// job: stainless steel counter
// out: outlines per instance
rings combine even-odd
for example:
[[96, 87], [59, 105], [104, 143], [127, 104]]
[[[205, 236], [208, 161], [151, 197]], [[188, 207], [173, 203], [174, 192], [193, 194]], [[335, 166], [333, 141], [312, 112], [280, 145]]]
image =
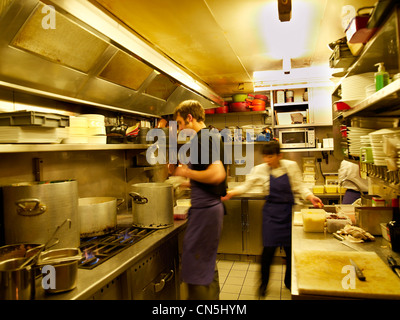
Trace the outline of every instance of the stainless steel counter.
[[129, 247], [92, 270], [78, 269], [78, 283], [76, 288], [68, 292], [55, 294], [46, 294], [41, 285], [41, 278], [36, 281], [36, 292], [35, 299], [40, 300], [78, 300], [88, 299], [104, 286], [120, 275], [135, 263], [147, 254], [185, 229], [187, 220], [177, 220], [172, 227], [158, 230], [130, 247]]
[[[294, 250], [311, 250], [334, 251], [354, 251], [354, 249], [345, 246], [330, 233], [316, 233], [304, 232], [302, 226], [292, 226], [292, 284], [291, 293], [293, 299], [303, 299], [299, 294], [297, 285], [295, 260], [293, 254]], [[388, 265], [387, 258], [388, 255], [392, 255], [399, 263], [400, 259], [400, 254], [392, 251], [390, 248], [390, 243], [380, 236], [376, 236], [376, 240], [372, 242], [368, 242], [357, 244], [351, 244], [355, 247], [365, 251], [376, 252], [385, 264]]]

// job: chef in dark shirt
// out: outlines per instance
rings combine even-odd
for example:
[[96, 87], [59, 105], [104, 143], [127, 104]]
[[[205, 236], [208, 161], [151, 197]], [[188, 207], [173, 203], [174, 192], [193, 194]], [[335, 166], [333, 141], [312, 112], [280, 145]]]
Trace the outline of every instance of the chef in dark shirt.
[[195, 100], [185, 100], [175, 109], [174, 116], [180, 130], [185, 129], [192, 129], [195, 135], [191, 141], [192, 146], [190, 150], [195, 152], [191, 152], [189, 165], [178, 166], [174, 171], [174, 175], [190, 178], [191, 192], [191, 206], [189, 213], [187, 227], [183, 242], [182, 263], [182, 279], [188, 286], [189, 299], [204, 300], [212, 300], [219, 299], [219, 282], [216, 262], [217, 250], [221, 233], [224, 213], [224, 207], [221, 201], [221, 197], [226, 195], [226, 168], [224, 164], [223, 143], [217, 132], [210, 131], [205, 124], [205, 113], [201, 104]]

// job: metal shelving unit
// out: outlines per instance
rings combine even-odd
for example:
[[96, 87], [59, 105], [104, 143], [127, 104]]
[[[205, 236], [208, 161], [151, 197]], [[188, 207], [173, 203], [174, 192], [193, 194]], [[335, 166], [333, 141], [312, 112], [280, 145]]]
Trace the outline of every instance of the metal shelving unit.
[[0, 144], [0, 153], [13, 153], [36, 152], [48, 152], [71, 151], [85, 151], [108, 150], [144, 150], [148, 148], [152, 144]]

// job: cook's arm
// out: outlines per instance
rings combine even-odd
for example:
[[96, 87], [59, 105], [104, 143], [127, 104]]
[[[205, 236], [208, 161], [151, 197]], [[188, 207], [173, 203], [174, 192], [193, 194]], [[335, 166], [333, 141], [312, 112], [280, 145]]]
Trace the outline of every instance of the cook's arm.
[[293, 184], [295, 189], [297, 189], [296, 191], [300, 194], [303, 199], [306, 200], [310, 201], [313, 205], [315, 207], [322, 207], [324, 206], [320, 198], [316, 197], [309, 189], [304, 183], [302, 180], [302, 174], [298, 165], [294, 164], [290, 169], [292, 173]]
[[260, 186], [263, 182], [258, 172], [261, 169], [257, 166], [253, 167], [248, 175], [246, 175], [246, 180], [239, 186], [233, 189], [228, 191], [226, 196], [221, 199], [224, 201], [228, 200], [235, 196], [241, 195], [241, 194], [245, 193], [253, 187], [258, 186]]
[[226, 176], [226, 172], [224, 167], [221, 161], [217, 161], [208, 166], [206, 170], [198, 171], [190, 169], [185, 165], [180, 166], [175, 169], [174, 175], [186, 177], [192, 180], [199, 181], [197, 182], [203, 183], [217, 185], [223, 182]]

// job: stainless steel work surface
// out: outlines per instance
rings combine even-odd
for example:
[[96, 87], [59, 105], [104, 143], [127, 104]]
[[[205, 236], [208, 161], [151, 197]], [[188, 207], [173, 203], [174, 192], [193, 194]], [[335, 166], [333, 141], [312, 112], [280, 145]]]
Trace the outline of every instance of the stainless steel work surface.
[[102, 287], [125, 271], [147, 253], [151, 251], [177, 234], [178, 232], [183, 230], [186, 224], [187, 220], [174, 221], [174, 225], [168, 228], [158, 230], [137, 243], [118, 254], [92, 270], [78, 269], [78, 274], [77, 287], [69, 292], [54, 294], [46, 294], [41, 286], [41, 278], [36, 280], [36, 292], [35, 299], [40, 300], [81, 300], [90, 298], [93, 295]]
[[[293, 252], [301, 250], [316, 250], [334, 252], [340, 251], [351, 252], [359, 252], [344, 245], [330, 233], [318, 232], [313, 233], [304, 231], [302, 226], [292, 226], [292, 284], [291, 291], [293, 299], [299, 299], [308, 298], [306, 296], [300, 296], [298, 291], [296, 271], [297, 272], [295, 260], [293, 254]], [[372, 242], [356, 243], [352, 245], [360, 251], [371, 252], [375, 252], [382, 260], [388, 266], [387, 256], [391, 255], [398, 261], [400, 261], [400, 254], [393, 252], [390, 248], [390, 243], [381, 237], [376, 237], [375, 241]], [[392, 272], [390, 268], [388, 268], [388, 273]], [[341, 297], [335, 297], [336, 299]]]

